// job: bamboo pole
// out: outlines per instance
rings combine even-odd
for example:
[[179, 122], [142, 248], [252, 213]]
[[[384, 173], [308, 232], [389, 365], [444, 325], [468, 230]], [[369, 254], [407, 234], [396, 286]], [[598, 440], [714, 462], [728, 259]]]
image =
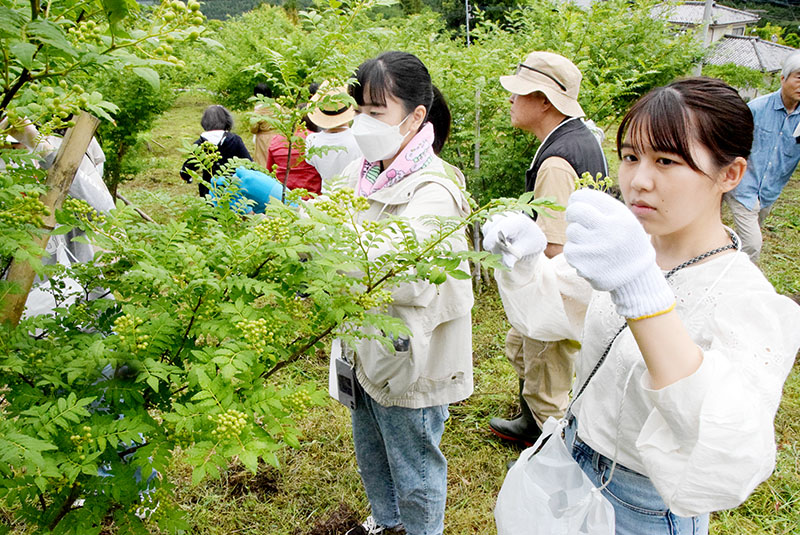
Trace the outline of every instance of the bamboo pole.
[[[44, 220], [44, 229], [49, 230], [55, 229], [55, 211], [60, 209], [98, 125], [100, 120], [84, 111], [77, 119], [75, 125], [67, 131], [53, 164], [48, 171], [46, 182], [48, 190], [41, 200], [50, 213]], [[9, 322], [13, 325], [17, 325], [23, 313], [28, 294], [35, 278], [35, 272], [28, 262], [14, 260], [9, 268], [7, 280], [17, 285], [17, 292], [6, 295], [0, 311], [0, 321]], [[49, 241], [49, 233], [44, 233], [36, 242], [44, 249]]]

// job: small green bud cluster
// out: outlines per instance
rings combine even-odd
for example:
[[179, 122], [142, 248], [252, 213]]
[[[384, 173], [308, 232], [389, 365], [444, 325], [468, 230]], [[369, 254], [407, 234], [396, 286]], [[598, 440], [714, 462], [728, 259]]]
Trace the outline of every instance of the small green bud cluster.
[[138, 333], [138, 327], [145, 322], [143, 319], [134, 317], [129, 314], [125, 314], [117, 318], [114, 322], [114, 330], [118, 335], [120, 342], [124, 344], [130, 339], [131, 344], [137, 349], [144, 350], [148, 348], [148, 343], [149, 335]]
[[89, 43], [102, 44], [101, 37], [102, 34], [100, 26], [92, 19], [78, 22], [78, 23], [68, 29], [68, 36], [71, 37], [74, 43]]
[[288, 222], [281, 218], [265, 218], [258, 223], [253, 229], [253, 230], [259, 238], [270, 241], [281, 242], [289, 238], [290, 234]]
[[235, 438], [239, 436], [247, 423], [247, 415], [235, 409], [228, 409], [226, 412], [215, 415], [208, 415], [208, 421], [216, 421], [216, 428], [211, 431], [211, 435], [220, 439], [231, 438]]
[[217, 347], [220, 343], [219, 338], [213, 335], [209, 334], [201, 334], [196, 337], [195, 341], [195, 345], [199, 347], [206, 346]]
[[82, 461], [86, 459], [86, 455], [85, 453], [94, 443], [91, 426], [86, 425], [82, 427], [83, 434], [75, 434], [70, 436], [70, 439], [76, 447], [76, 451], [80, 454], [78, 458]]
[[[199, 26], [203, 24], [206, 19], [200, 10], [200, 3], [195, 0], [189, 0], [188, 4], [180, 0], [167, 0], [162, 4], [163, 12], [161, 17], [168, 25], [173, 23], [177, 26]], [[196, 39], [197, 36], [194, 37], [190, 34], [189, 38]]]
[[305, 412], [312, 404], [311, 398], [308, 392], [304, 389], [298, 389], [286, 396], [283, 400], [286, 407], [296, 411]]
[[245, 339], [248, 343], [257, 353], [261, 354], [265, 352], [268, 344], [274, 343], [274, 332], [267, 327], [267, 321], [264, 317], [253, 321], [239, 321], [236, 326], [242, 331]]
[[602, 173], [597, 173], [594, 177], [588, 172], [584, 172], [576, 181], [576, 189], [589, 188], [605, 192], [608, 192], [610, 188], [614, 185], [613, 179], [607, 176], [603, 177]]
[[21, 193], [19, 197], [15, 198], [7, 210], [0, 210], [0, 219], [7, 223], [6, 224], [19, 227], [26, 225], [32, 225], [38, 228], [44, 227], [43, 218], [50, 213], [47, 207], [41, 202], [38, 191], [30, 193]]
[[106, 220], [104, 214], [99, 213], [84, 200], [69, 197], [62, 203], [62, 209], [72, 212], [75, 217], [80, 221], [84, 223], [95, 222], [102, 225]]
[[217, 146], [208, 141], [204, 141], [199, 147], [200, 153], [197, 155], [202, 165], [210, 170], [214, 163], [220, 159], [221, 157]]
[[384, 307], [392, 302], [392, 293], [386, 290], [377, 290], [370, 293], [363, 293], [358, 295], [355, 300], [357, 304], [365, 309], [373, 309], [381, 307]]
[[344, 222], [348, 220], [352, 212], [364, 211], [369, 208], [369, 203], [365, 197], [355, 195], [352, 189], [344, 188], [335, 191], [327, 196], [318, 197], [314, 202], [314, 206], [336, 220]]

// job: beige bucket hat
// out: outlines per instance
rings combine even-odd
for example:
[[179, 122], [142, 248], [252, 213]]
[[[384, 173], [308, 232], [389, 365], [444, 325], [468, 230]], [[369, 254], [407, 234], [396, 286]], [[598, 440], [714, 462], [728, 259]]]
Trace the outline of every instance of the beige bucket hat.
[[[308, 116], [310, 120], [321, 128], [326, 129], [336, 128], [352, 121], [355, 116], [355, 108], [351, 105], [340, 102], [324, 102], [318, 107], [311, 112]], [[311, 98], [311, 102], [315, 103], [327, 96], [347, 95], [348, 91], [346, 86], [334, 87], [330, 87], [327, 82], [323, 82], [318, 90]]]
[[509, 92], [520, 95], [526, 95], [536, 91], [544, 93], [557, 110], [569, 117], [580, 117], [586, 115], [577, 100], [582, 76], [581, 72], [569, 59], [554, 53], [537, 51], [529, 54], [523, 63], [519, 63], [515, 74], [499, 77], [501, 85]]

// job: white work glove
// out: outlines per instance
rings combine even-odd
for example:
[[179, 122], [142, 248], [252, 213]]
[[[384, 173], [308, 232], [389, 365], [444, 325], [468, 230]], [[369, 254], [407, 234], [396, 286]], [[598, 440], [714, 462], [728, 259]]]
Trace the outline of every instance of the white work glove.
[[566, 234], [567, 238], [563, 253], [568, 263], [597, 290], [609, 292], [619, 314], [626, 318], [640, 319], [668, 312], [675, 306], [675, 297], [655, 259], [655, 251], [645, 230], [633, 214], [625, 205], [606, 194], [596, 190], [580, 189], [570, 196], [566, 212], [566, 219], [569, 223]]
[[501, 255], [503, 264], [511, 270], [518, 260], [528, 257], [537, 256], [543, 252], [547, 245], [547, 241], [543, 233], [536, 223], [527, 214], [520, 212], [515, 212], [495, 215], [486, 222], [482, 228], [484, 236], [483, 245], [484, 249], [492, 253]]

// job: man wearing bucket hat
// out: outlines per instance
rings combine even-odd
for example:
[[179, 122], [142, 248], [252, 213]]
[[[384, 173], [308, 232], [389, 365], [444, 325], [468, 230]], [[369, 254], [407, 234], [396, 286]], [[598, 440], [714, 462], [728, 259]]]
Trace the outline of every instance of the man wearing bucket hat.
[[[535, 198], [550, 197], [565, 207], [579, 176], [588, 171], [593, 177], [599, 172], [605, 177], [608, 173], [607, 163], [598, 139], [580, 118], [585, 115], [577, 99], [582, 75], [579, 69], [568, 59], [557, 54], [537, 51], [531, 53], [518, 66], [515, 74], [500, 77], [500, 84], [511, 93], [511, 122], [513, 126], [534, 134], [541, 143], [526, 174], [526, 191], [533, 191]], [[492, 432], [504, 439], [531, 445], [541, 433], [541, 426], [548, 417], [560, 418], [565, 411], [573, 375], [573, 362], [578, 343], [570, 340], [540, 341], [525, 337], [512, 327], [506, 337], [506, 354], [519, 376], [521, 415], [511, 420], [492, 418], [489, 425]], [[550, 216], [536, 219], [547, 240], [546, 255], [551, 258], [562, 252], [566, 237], [566, 223], [563, 212], [547, 211]], [[489, 235], [488, 223], [483, 234]]]
[[337, 176], [341, 176], [343, 170], [352, 161], [361, 157], [361, 152], [349, 127], [350, 123], [355, 116], [355, 111], [345, 86], [337, 87], [332, 87], [327, 82], [323, 82], [318, 90], [311, 99], [311, 103], [316, 103], [316, 108], [308, 114], [310, 119], [323, 130], [318, 133], [310, 134], [306, 141], [306, 146], [322, 149], [309, 157], [309, 163], [315, 167], [321, 176], [323, 191], [327, 190], [326, 183], [331, 179]]

